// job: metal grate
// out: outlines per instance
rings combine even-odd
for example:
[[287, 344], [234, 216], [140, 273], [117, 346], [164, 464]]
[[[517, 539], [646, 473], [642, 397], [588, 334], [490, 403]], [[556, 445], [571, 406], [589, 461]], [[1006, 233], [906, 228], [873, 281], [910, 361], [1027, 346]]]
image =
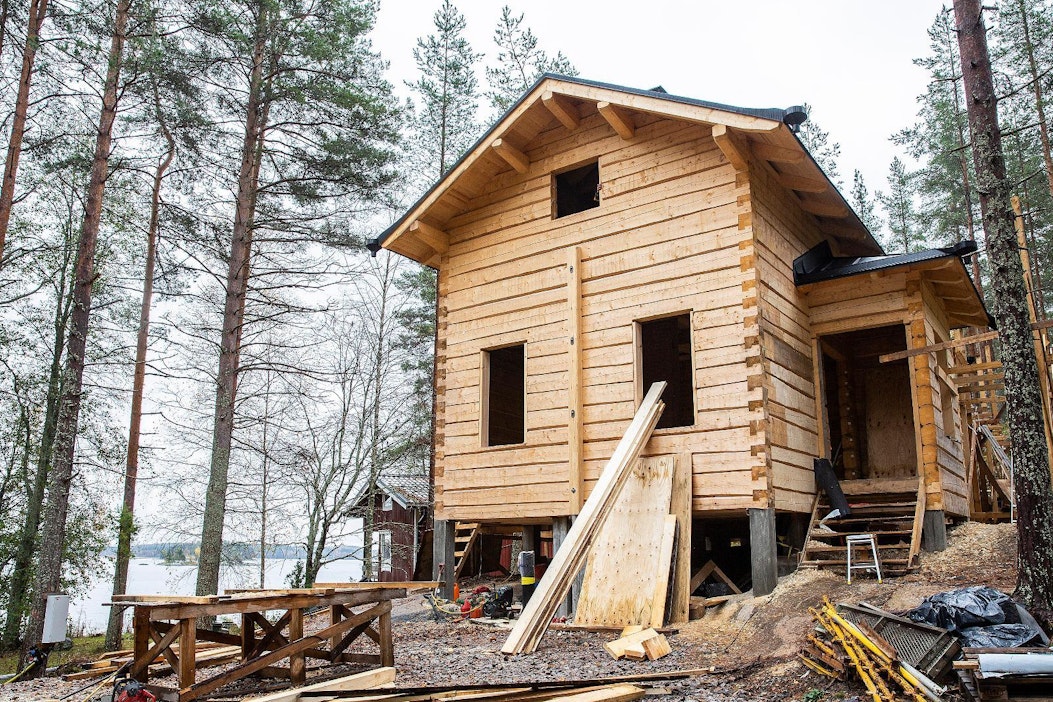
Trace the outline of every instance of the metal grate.
[[952, 661], [960, 654], [960, 646], [956, 638], [945, 630], [925, 624], [921, 624], [866, 606], [839, 604], [836, 608], [846, 619], [856, 624], [863, 622], [871, 627], [895, 648], [901, 661], [911, 665], [933, 680], [939, 679], [949, 668]]

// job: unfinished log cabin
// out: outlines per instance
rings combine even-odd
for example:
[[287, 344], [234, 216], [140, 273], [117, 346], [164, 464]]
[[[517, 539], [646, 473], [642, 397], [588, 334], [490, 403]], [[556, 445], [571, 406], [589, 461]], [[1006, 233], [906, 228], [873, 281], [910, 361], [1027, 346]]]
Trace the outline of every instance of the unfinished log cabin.
[[[911, 567], [923, 538], [937, 548], [945, 540], [945, 519], [969, 518], [960, 408], [946, 353], [917, 350], [951, 340], [952, 329], [988, 326], [988, 316], [963, 262], [974, 246], [887, 256], [798, 140], [794, 130], [806, 117], [800, 109], [748, 109], [547, 74], [402, 217], [372, 243], [438, 270], [434, 475], [436, 563], [454, 563], [456, 523], [522, 532], [528, 545], [549, 527], [558, 546], [652, 382], [666, 380], [665, 412], [642, 452], [647, 457], [670, 456], [690, 477], [691, 528], [682, 534], [678, 553], [689, 554], [692, 574], [712, 560], [731, 579], [761, 595], [773, 589], [780, 564], [796, 563], [821, 509], [813, 471], [815, 458], [829, 458], [845, 492], [860, 506], [856, 522], [844, 521], [840, 530], [878, 529], [889, 566]], [[843, 545], [812, 539], [804, 561], [837, 565], [844, 560]]]

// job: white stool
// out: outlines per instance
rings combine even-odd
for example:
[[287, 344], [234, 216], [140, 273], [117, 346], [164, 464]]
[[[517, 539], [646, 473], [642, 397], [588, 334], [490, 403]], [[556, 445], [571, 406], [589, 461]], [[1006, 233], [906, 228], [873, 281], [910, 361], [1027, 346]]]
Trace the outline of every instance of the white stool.
[[[847, 581], [849, 585], [852, 581], [852, 573], [853, 569], [873, 570], [876, 574], [878, 583], [882, 583], [882, 578], [875, 537], [873, 534], [856, 534], [846, 536], [847, 568]], [[852, 550], [857, 547], [869, 547], [873, 558], [872, 562], [861, 562], [853, 565]]]

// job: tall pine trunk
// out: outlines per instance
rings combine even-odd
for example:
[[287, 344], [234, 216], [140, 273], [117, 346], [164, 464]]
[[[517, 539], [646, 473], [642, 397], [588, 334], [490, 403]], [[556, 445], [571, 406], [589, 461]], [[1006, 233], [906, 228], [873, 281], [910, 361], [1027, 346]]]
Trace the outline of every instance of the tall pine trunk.
[[1045, 622], [1053, 622], [1053, 497], [1039, 381], [1023, 275], [1010, 200], [1010, 196], [985, 29], [979, 0], [954, 0], [954, 6], [976, 177], [990, 265], [996, 317], [1000, 332], [1005, 379], [1007, 416], [1013, 449], [1014, 486], [1017, 503], [1018, 561], [1017, 597]]
[[[30, 88], [35, 58], [39, 42], [39, 32], [46, 16], [48, 0], [32, 0], [30, 4], [26, 38], [17, 93], [12, 120], [8, 150], [6, 156], [2, 183], [0, 183], [0, 263], [2, 263], [6, 239], [14, 198], [14, 193], [28, 110]], [[7, 7], [5, 2], [4, 8], [5, 20]]]
[[264, 65], [267, 43], [267, 3], [261, 3], [256, 22], [252, 69], [246, 107], [246, 117], [236, 200], [236, 207], [223, 313], [209, 483], [206, 491], [196, 589], [198, 595], [214, 594], [218, 592], [225, 508], [233, 431], [238, 369], [251, 257], [254, 213], [267, 112], [264, 77]]
[[72, 238], [66, 238], [66, 253], [56, 281], [56, 304], [53, 322], [53, 348], [49, 371], [44, 420], [41, 428], [35, 470], [32, 483], [27, 487], [25, 523], [19, 533], [12, 569], [5, 623], [0, 644], [0, 650], [13, 650], [18, 644], [22, 624], [27, 608], [27, 597], [32, 576], [32, 561], [36, 551], [37, 538], [57, 426], [62, 376], [63, 346], [70, 317], [73, 292], [67, 279], [72, 253]]
[[66, 341], [66, 361], [55, 442], [53, 464], [48, 483], [48, 498], [43, 518], [42, 535], [33, 589], [29, 620], [23, 643], [20, 666], [24, 666], [29, 649], [41, 640], [47, 594], [60, 591], [68, 509], [81, 398], [83, 374], [93, 286], [95, 279], [94, 259], [102, 212], [102, 202], [108, 170], [113, 128], [117, 112], [118, 86], [130, 0], [119, 0], [116, 10], [104, 88], [101, 112], [75, 266], [71, 322]]
[[[155, 169], [151, 195], [151, 212], [147, 235], [147, 247], [134, 370], [123, 502], [119, 523], [118, 542], [112, 595], [121, 595], [126, 593], [132, 539], [134, 528], [134, 508], [139, 457], [140, 438], [147, 352], [148, 345], [160, 203], [160, 194], [164, 176], [175, 155], [175, 141], [164, 124], [158, 105], [157, 114], [161, 130], [166, 140], [167, 151]], [[111, 607], [105, 641], [105, 650], [112, 651], [120, 648], [123, 627], [124, 609], [119, 607]]]

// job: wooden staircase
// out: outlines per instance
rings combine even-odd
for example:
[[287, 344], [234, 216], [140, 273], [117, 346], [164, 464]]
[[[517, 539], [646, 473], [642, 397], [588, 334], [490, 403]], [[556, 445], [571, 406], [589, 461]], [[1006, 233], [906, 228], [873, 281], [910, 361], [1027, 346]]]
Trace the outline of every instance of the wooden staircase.
[[479, 523], [469, 522], [456, 522], [455, 553], [456, 565], [454, 575], [455, 580], [460, 577], [480, 539], [481, 532]]
[[848, 535], [869, 533], [875, 535], [883, 575], [902, 575], [916, 568], [920, 544], [922, 518], [924, 514], [924, 493], [919, 492], [916, 481], [898, 481], [888, 489], [877, 489], [875, 485], [871, 491], [846, 494], [851, 511], [849, 517], [829, 519], [820, 525], [820, 521], [833, 510], [824, 492], [817, 497], [810, 524], [807, 542], [800, 563], [800, 567], [832, 569], [844, 572], [847, 564], [845, 539]]

